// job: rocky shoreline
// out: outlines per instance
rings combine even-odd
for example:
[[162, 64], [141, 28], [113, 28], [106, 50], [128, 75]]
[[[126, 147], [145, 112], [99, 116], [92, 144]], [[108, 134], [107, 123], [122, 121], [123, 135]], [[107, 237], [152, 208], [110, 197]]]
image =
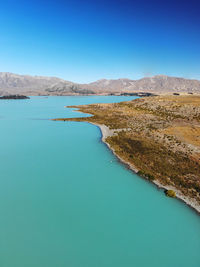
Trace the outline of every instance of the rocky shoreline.
[[[102, 142], [106, 144], [107, 146], [112, 152], [119, 160], [122, 164], [124, 164], [131, 170], [135, 173], [139, 175], [138, 173], [138, 169], [132, 164], [131, 164], [120, 157], [112, 147], [109, 143], [106, 142], [106, 138], [113, 135], [114, 134], [114, 130], [113, 129], [109, 129], [106, 125], [94, 123], [90, 123], [92, 124], [98, 127], [99, 127], [100, 130], [102, 135], [101, 138]], [[195, 200], [183, 195], [181, 192], [174, 187], [172, 186], [163, 185], [158, 181], [154, 180], [151, 182], [159, 188], [159, 189], [168, 190], [173, 190], [176, 194], [176, 198], [182, 201], [188, 206], [193, 209], [195, 209], [193, 210], [199, 214], [200, 214], [200, 207], [196, 201]], [[144, 177], [139, 176], [142, 178]]]

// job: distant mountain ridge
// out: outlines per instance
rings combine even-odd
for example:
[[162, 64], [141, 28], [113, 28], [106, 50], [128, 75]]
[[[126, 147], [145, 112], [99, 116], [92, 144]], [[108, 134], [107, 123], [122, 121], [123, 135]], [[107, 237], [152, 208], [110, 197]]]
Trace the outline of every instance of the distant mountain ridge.
[[158, 75], [151, 77], [145, 77], [141, 79], [137, 80], [125, 79], [127, 78], [119, 79], [110, 79], [112, 80], [103, 79], [87, 84], [81, 84], [75, 83], [68, 81], [55, 77], [32, 76], [28, 75], [20, 75], [7, 72], [0, 72], [0, 95], [16, 94], [35, 95], [72, 95], [99, 94], [120, 93], [129, 92], [129, 93], [136, 92], [166, 93], [180, 92], [191, 93], [200, 93], [200, 81], [163, 75]]

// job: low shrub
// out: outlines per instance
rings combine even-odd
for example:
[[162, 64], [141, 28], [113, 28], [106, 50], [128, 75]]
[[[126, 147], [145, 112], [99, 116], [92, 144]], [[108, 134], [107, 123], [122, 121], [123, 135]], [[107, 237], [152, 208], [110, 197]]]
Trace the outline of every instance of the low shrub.
[[165, 192], [166, 196], [174, 198], [175, 196], [176, 198], [176, 193], [172, 190], [165, 190]]

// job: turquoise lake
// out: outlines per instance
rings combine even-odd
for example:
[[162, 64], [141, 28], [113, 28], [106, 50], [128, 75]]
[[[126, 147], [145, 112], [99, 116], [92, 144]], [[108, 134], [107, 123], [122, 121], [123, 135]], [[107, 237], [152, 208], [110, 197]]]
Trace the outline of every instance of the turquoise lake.
[[165, 197], [163, 191], [137, 176], [120, 163], [101, 140], [101, 133], [98, 127], [87, 123], [67, 122], [57, 122], [49, 120], [50, 118], [88, 116], [63, 107], [67, 105], [76, 105], [94, 103], [107, 103], [125, 101], [134, 97], [100, 96], [85, 97], [32, 97], [28, 100], [0, 100], [0, 267], [200, 267], [200, 216], [180, 201]]

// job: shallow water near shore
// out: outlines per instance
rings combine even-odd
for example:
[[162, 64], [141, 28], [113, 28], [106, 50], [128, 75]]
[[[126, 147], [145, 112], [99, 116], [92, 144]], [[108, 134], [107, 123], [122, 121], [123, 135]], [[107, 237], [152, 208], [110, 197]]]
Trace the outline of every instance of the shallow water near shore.
[[134, 97], [98, 96], [86, 97], [33, 97], [29, 100], [5, 100], [0, 102], [0, 240], [0, 266], [5, 267], [116, 267], [200, 267], [200, 216], [180, 201], [165, 197], [162, 190], [158, 190], [155, 186], [140, 178], [121, 164], [101, 140], [101, 133], [98, 127], [88, 123], [66, 122], [56, 122], [48, 119], [62, 117], [79, 117], [88, 115], [64, 108], [65, 105], [76, 105], [94, 103], [109, 103], [130, 100]]

